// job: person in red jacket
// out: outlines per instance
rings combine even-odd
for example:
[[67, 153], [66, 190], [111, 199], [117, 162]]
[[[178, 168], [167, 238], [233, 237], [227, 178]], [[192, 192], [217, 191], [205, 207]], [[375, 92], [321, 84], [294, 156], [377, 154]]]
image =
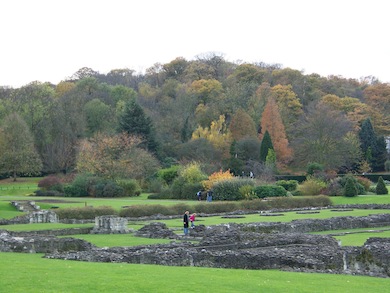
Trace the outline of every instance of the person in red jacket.
[[194, 213], [190, 215], [189, 219], [191, 223], [191, 228], [193, 229], [195, 227], [194, 223], [195, 221], [196, 213]]

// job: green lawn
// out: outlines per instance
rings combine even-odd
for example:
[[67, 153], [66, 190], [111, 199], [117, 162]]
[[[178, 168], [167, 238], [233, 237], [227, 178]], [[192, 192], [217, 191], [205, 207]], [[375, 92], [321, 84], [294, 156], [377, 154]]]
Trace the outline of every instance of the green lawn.
[[140, 265], [120, 263], [97, 263], [44, 259], [41, 254], [0, 253], [0, 260], [1, 292], [25, 293], [36, 292], [44, 293], [55, 292], [86, 292], [165, 292], [169, 293], [182, 292], [211, 292], [215, 293], [260, 292], [302, 293], [331, 292], [353, 293], [382, 292], [387, 292], [390, 287], [390, 279], [358, 276], [306, 273], [283, 272], [272, 270], [257, 270], [223, 269], [188, 267], [173, 267], [150, 265]]

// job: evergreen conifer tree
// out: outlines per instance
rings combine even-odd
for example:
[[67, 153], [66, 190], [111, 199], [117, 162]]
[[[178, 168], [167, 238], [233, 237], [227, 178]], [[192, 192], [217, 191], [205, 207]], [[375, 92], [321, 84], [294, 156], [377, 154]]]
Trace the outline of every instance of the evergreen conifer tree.
[[124, 108], [122, 113], [119, 115], [118, 124], [118, 132], [123, 132], [140, 136], [145, 140], [145, 147], [151, 152], [157, 154], [158, 152], [158, 144], [155, 138], [155, 135], [151, 119], [144, 112], [144, 111], [138, 103], [136, 103], [135, 99], [130, 99], [132, 100], [127, 101]]
[[357, 196], [358, 192], [357, 187], [356, 189], [355, 183], [352, 177], [349, 177], [346, 182], [346, 183], [344, 187], [344, 196], [348, 197], [352, 197]]
[[387, 189], [383, 179], [381, 175], [378, 179], [378, 181], [376, 187], [376, 194], [380, 195], [384, 194], [388, 194], [388, 189]]
[[262, 162], [266, 162], [266, 160], [268, 153], [269, 149], [275, 150], [274, 149], [270, 135], [268, 131], [266, 131], [262, 140], [260, 148], [260, 161]]

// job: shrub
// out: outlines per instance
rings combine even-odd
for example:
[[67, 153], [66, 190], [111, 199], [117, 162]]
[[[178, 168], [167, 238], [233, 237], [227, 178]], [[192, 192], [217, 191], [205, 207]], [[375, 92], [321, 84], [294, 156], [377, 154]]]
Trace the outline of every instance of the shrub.
[[33, 193], [37, 196], [63, 196], [64, 194], [58, 191], [54, 190], [38, 190]]
[[165, 183], [163, 179], [159, 178], [153, 178], [149, 180], [147, 187], [148, 192], [155, 193], [160, 193], [163, 189], [165, 185]]
[[196, 192], [202, 189], [202, 186], [200, 182], [196, 183], [190, 183], [186, 181], [183, 177], [179, 177], [174, 180], [174, 181], [171, 187], [172, 197], [172, 198], [177, 199], [197, 199]]
[[319, 179], [312, 177], [310, 177], [300, 185], [299, 190], [301, 191], [302, 195], [319, 195], [326, 187], [326, 183]]
[[352, 177], [348, 177], [346, 183], [344, 187], [344, 196], [348, 197], [352, 197], [357, 196], [358, 192], [358, 189], [356, 188], [356, 184], [353, 179]]
[[190, 163], [190, 164], [182, 168], [179, 173], [180, 177], [181, 177], [188, 183], [197, 183], [207, 178], [207, 177], [203, 172], [201, 169], [199, 164], [197, 163]]
[[330, 181], [327, 186], [323, 191], [323, 194], [330, 196], [339, 196], [343, 195], [344, 190], [343, 187], [340, 182], [341, 177], [338, 177], [331, 180]]
[[158, 193], [154, 194], [150, 194], [148, 197], [148, 199], [173, 199], [172, 191], [170, 187], [165, 187]]
[[383, 179], [382, 177], [379, 177], [378, 182], [376, 186], [376, 194], [380, 195], [383, 194], [388, 194], [388, 189], [387, 189]]
[[44, 178], [38, 182], [38, 187], [49, 190], [51, 186], [61, 184], [61, 182], [59, 178], [53, 175], [51, 175]]
[[61, 194], [64, 190], [64, 188], [60, 178], [56, 176], [52, 175], [51, 175], [44, 178], [38, 182], [38, 187], [39, 187], [46, 190], [50, 190], [57, 191]]
[[257, 197], [259, 198], [274, 197], [287, 196], [287, 192], [286, 189], [281, 186], [273, 185], [262, 185], [260, 186], [255, 186], [253, 190]]
[[[348, 175], [341, 177], [340, 182], [343, 187], [343, 191], [345, 188], [345, 186], [348, 180], [352, 180], [357, 191], [357, 194], [362, 194], [360, 195], [366, 194], [366, 190], [364, 186], [360, 183], [359, 182], [358, 177], [356, 177], [352, 175], [348, 174]], [[363, 180], [362, 179], [363, 184], [367, 184], [367, 182], [363, 182]]]
[[179, 170], [180, 166], [176, 165], [177, 166], [172, 166], [168, 168], [162, 169], [157, 172], [157, 176], [158, 178], [163, 180], [167, 185], [170, 185], [173, 181], [174, 179], [178, 177], [179, 173]]
[[218, 181], [214, 183], [213, 188], [213, 199], [218, 200], [240, 200], [244, 199], [243, 195], [239, 192], [240, 187], [244, 186], [245, 185], [249, 185], [253, 186], [254, 184], [253, 180], [249, 179], [246, 179], [234, 178], [230, 180], [228, 180]]
[[140, 195], [142, 191], [140, 186], [138, 182], [134, 179], [131, 179], [127, 180], [122, 180], [118, 181], [118, 185], [122, 188], [123, 188], [125, 196], [129, 196], [130, 197], [135, 196], [139, 196]]
[[81, 174], [76, 176], [72, 183], [64, 187], [65, 196], [74, 197], [84, 197], [89, 195], [88, 190], [90, 182], [89, 181], [89, 176], [88, 176], [84, 174]]
[[239, 188], [239, 191], [241, 195], [242, 195], [244, 199], [248, 200], [252, 200], [257, 198], [256, 194], [253, 191], [253, 186], [249, 185], [244, 185]]
[[276, 182], [276, 185], [281, 186], [287, 190], [287, 191], [291, 191], [291, 192], [296, 190], [298, 186], [298, 181], [296, 180], [280, 180]]
[[372, 185], [372, 183], [369, 179], [364, 177], [359, 176], [357, 177], [356, 178], [357, 182], [364, 187], [364, 190], [367, 191], [369, 190], [371, 185]]
[[126, 195], [124, 189], [113, 181], [106, 181], [105, 183], [97, 185], [96, 186], [102, 187], [101, 192], [100, 194], [96, 194], [96, 197], [123, 197]]
[[308, 163], [307, 168], [307, 174], [311, 176], [315, 175], [316, 173], [320, 173], [324, 171], [324, 166], [322, 164], [314, 162], [310, 162], [312, 163]]

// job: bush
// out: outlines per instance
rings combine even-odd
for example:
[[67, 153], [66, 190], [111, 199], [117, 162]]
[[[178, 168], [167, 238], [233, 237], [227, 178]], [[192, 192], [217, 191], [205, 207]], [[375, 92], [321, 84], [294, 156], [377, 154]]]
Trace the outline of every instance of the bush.
[[63, 196], [64, 194], [58, 191], [54, 190], [38, 190], [33, 192], [36, 194], [34, 195], [39, 196]]
[[163, 179], [159, 178], [153, 178], [149, 180], [147, 187], [148, 192], [155, 193], [160, 193], [163, 189], [166, 184], [165, 183]]
[[296, 190], [298, 186], [298, 181], [296, 180], [280, 180], [276, 182], [276, 185], [281, 186], [287, 190], [287, 191], [291, 191], [291, 192]]
[[167, 185], [170, 185], [173, 181], [174, 179], [178, 177], [179, 171], [180, 166], [179, 166], [175, 165], [177, 166], [172, 166], [168, 168], [162, 169], [157, 172], [157, 176], [158, 178], [163, 180]]
[[188, 182], [182, 177], [177, 177], [174, 181], [171, 188], [172, 195], [172, 198], [177, 199], [197, 199], [196, 192], [202, 189], [202, 186], [200, 182], [196, 183], [192, 183]]
[[346, 183], [344, 187], [344, 196], [349, 197], [353, 197], [358, 195], [358, 190], [354, 181], [352, 177], [348, 177]]
[[224, 180], [215, 182], [213, 186], [213, 199], [218, 200], [240, 200], [244, 199], [244, 197], [240, 192], [240, 187], [247, 185], [253, 186], [254, 185], [254, 181], [250, 179], [233, 178], [229, 180]]
[[356, 178], [357, 182], [361, 185], [363, 186], [365, 191], [369, 191], [370, 187], [371, 187], [372, 183], [369, 179], [364, 177], [359, 176], [357, 177]]
[[281, 186], [273, 185], [263, 185], [261, 186], [255, 186], [253, 190], [256, 195], [258, 198], [275, 197], [287, 196], [287, 192], [286, 189]]
[[125, 196], [133, 197], [134, 196], [138, 196], [140, 195], [142, 191], [140, 186], [138, 182], [134, 179], [129, 179], [131, 180], [122, 180], [118, 181], [118, 185], [122, 188], [123, 188]]
[[324, 166], [322, 164], [314, 162], [310, 162], [312, 163], [308, 163], [307, 168], [307, 174], [311, 176], [315, 175], [316, 173], [320, 173], [324, 171]]
[[331, 179], [327, 186], [323, 191], [323, 194], [330, 196], [339, 196], [343, 195], [344, 189], [340, 182], [342, 178], [338, 177], [337, 178]]
[[326, 183], [319, 179], [312, 177], [310, 177], [300, 185], [299, 190], [301, 191], [302, 195], [318, 195], [322, 193], [322, 192], [326, 187]]
[[376, 186], [376, 194], [380, 195], [384, 194], [388, 194], [388, 189], [387, 189], [383, 179], [382, 177], [379, 177], [378, 182]]
[[61, 185], [62, 183], [60, 179], [57, 176], [51, 175], [44, 178], [38, 182], [38, 187], [41, 188], [48, 190], [50, 190], [51, 187], [57, 185]]
[[86, 175], [83, 174], [76, 176], [72, 183], [64, 187], [65, 196], [74, 197], [85, 197], [89, 195], [88, 191], [89, 185], [89, 177]]
[[[359, 181], [358, 177], [348, 174], [348, 175], [341, 177], [340, 182], [343, 187], [344, 192], [345, 190], [345, 186], [348, 180], [352, 180], [357, 191], [357, 195], [361, 194], [362, 195], [366, 194], [366, 191], [365, 186], [364, 186], [359, 182], [363, 182], [361, 183], [366, 184], [368, 183], [365, 180], [364, 182], [362, 181], [367, 179], [364, 178]], [[371, 183], [370, 184], [371, 186]]]
[[254, 192], [253, 191], [253, 186], [249, 185], [244, 185], [239, 188], [239, 190], [240, 194], [247, 200], [252, 200], [258, 198]]

